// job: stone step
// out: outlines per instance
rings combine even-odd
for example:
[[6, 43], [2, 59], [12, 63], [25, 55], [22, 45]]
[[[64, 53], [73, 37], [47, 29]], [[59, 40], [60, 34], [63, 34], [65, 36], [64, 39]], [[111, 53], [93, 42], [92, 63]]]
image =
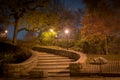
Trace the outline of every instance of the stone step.
[[43, 53], [45, 52], [41, 53], [43, 52], [39, 53], [38, 54], [38, 63], [36, 67], [32, 69], [33, 70], [29, 73], [32, 73], [36, 75], [37, 73], [38, 75], [38, 77], [41, 72], [42, 71], [48, 73], [48, 76], [51, 77], [63, 77], [70, 76], [70, 71], [69, 66], [70, 62], [74, 61], [76, 60], [70, 59], [68, 58], [70, 57], [65, 57], [61, 56], [48, 53]]
[[[71, 71], [68, 69], [51, 69], [47, 70], [42, 70], [48, 72], [49, 73], [69, 73]], [[34, 68], [31, 72], [34, 71], [32, 72], [37, 72], [41, 71], [41, 69]]]
[[31, 74], [28, 73], [20, 75], [20, 77], [29, 78], [31, 76], [29, 75]]
[[[37, 57], [43, 57], [41, 56], [48, 57], [64, 57], [64, 56], [57, 55], [53, 54], [46, 53], [42, 53], [37, 55], [39, 56]], [[67, 58], [68, 58], [70, 57], [65, 57]]]
[[61, 59], [68, 59], [70, 58], [62, 57], [38, 57], [38, 60], [51, 60], [58, 59], [56, 60]]
[[49, 56], [50, 55], [59, 56], [61, 55], [58, 55], [50, 53], [38, 53], [38, 56], [41, 56], [44, 55], [42, 56], [47, 55]]
[[48, 76], [51, 77], [66, 77], [70, 76], [70, 73], [48, 73]]
[[[50, 77], [66, 77], [70, 76], [70, 73], [68, 72], [63, 72], [65, 71], [61, 72], [48, 72], [47, 70], [48, 74], [46, 74]], [[21, 77], [28, 78], [29, 78], [33, 76], [34, 75], [30, 75], [30, 73], [25, 73], [27, 74], [23, 74], [19, 77], [23, 78]], [[34, 72], [36, 71], [32, 72], [31, 70], [31, 72], [36, 74], [38, 71]]]
[[[56, 57], [56, 55], [42, 55], [44, 54], [37, 56], [39, 57]], [[57, 56], [60, 57], [62, 56]]]
[[69, 65], [71, 63], [69, 62], [54, 62], [50, 63], [38, 63], [37, 66], [47, 66], [52, 65], [50, 66], [54, 65], [52, 66], [61, 65]]
[[[38, 55], [38, 57], [45, 56], [50, 56], [53, 57], [51, 56], [56, 57], [54, 56], [59, 57], [66, 57], [64, 56], [57, 55], [51, 54], [42, 54]], [[67, 58], [69, 58], [68, 56]]]
[[38, 56], [40, 54], [52, 54], [52, 53], [40, 52], [38, 52]]
[[65, 57], [57, 55], [39, 55], [38, 58], [45, 57], [51, 57], [49, 58], [56, 57], [60, 57], [64, 58], [69, 59], [69, 57]]
[[60, 60], [56, 59], [51, 60], [53, 59], [49, 60], [44, 59], [46, 60], [44, 60], [43, 58], [42, 60], [38, 60], [38, 63], [43, 63], [47, 62], [45, 63], [52, 62], [71, 62], [76, 60], [70, 59], [58, 59]]
[[53, 66], [49, 65], [47, 66], [37, 66], [36, 69], [47, 69], [45, 70], [52, 69], [62, 69], [69, 68], [69, 65], [57, 65], [55, 66], [51, 65]]

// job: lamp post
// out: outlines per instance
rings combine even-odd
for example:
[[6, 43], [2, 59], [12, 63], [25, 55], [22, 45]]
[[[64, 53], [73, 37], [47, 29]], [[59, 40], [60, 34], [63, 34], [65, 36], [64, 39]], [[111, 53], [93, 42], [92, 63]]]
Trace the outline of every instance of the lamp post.
[[5, 31], [6, 35], [8, 32], [6, 29]]
[[8, 31], [6, 29], [5, 31], [5, 36], [7, 39], [7, 35]]
[[67, 42], [67, 51], [68, 49], [68, 36], [69, 30], [67, 28], [65, 31]]
[[54, 30], [52, 29], [50, 29], [51, 35], [50, 34], [51, 37], [51, 41], [53, 46], [53, 34]]

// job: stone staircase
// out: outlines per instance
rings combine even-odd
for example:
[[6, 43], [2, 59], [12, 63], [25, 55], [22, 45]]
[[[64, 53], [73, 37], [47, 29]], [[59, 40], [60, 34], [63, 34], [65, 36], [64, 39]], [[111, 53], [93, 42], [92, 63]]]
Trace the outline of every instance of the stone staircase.
[[[40, 72], [40, 71], [44, 71], [48, 73], [48, 75], [47, 73], [48, 77], [66, 77], [70, 76], [70, 73], [69, 64], [71, 62], [75, 60], [71, 59], [67, 58], [69, 57], [65, 57], [61, 56], [48, 53], [40, 52], [42, 53], [38, 53], [38, 62], [37, 66], [33, 69], [31, 69], [33, 70], [29, 72], [34, 73], [36, 74]], [[30, 76], [32, 76], [31, 74]]]

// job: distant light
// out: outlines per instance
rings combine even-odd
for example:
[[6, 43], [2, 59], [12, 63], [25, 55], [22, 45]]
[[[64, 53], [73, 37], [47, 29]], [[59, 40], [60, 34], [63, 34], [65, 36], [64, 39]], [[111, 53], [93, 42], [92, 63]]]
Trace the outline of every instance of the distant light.
[[50, 28], [50, 32], [53, 32], [55, 30], [51, 29]]
[[69, 30], [66, 29], [65, 32], [67, 35], [69, 32]]
[[8, 33], [7, 29], [6, 31], [5, 29], [5, 33]]
[[55, 35], [56, 40], [58, 38], [60, 37], [57, 35]]

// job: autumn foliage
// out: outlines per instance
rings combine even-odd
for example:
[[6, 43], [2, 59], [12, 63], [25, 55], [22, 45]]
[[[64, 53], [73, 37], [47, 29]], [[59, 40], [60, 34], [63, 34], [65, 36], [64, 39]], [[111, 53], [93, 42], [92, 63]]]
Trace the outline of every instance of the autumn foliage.
[[[104, 2], [103, 0], [99, 1], [98, 0], [96, 1], [96, 5], [93, 4], [95, 3], [94, 1], [92, 5], [92, 2], [89, 2], [91, 0], [86, 0], [84, 1], [88, 1], [87, 3], [88, 7], [85, 12], [85, 16], [84, 14], [82, 22], [83, 26], [81, 29], [81, 34], [82, 46], [81, 46], [83, 51], [87, 53], [101, 53], [105, 54], [112, 53], [119, 53], [119, 50], [115, 51], [112, 51], [117, 48], [118, 50], [119, 46], [117, 44], [119, 44], [119, 33], [120, 35], [119, 31], [120, 29], [119, 25], [120, 19], [118, 14], [120, 13], [118, 9], [114, 10], [113, 9], [111, 6], [108, 6], [108, 3]], [[110, 4], [113, 5], [114, 7], [114, 4]], [[116, 48], [115, 46], [116, 45]]]

